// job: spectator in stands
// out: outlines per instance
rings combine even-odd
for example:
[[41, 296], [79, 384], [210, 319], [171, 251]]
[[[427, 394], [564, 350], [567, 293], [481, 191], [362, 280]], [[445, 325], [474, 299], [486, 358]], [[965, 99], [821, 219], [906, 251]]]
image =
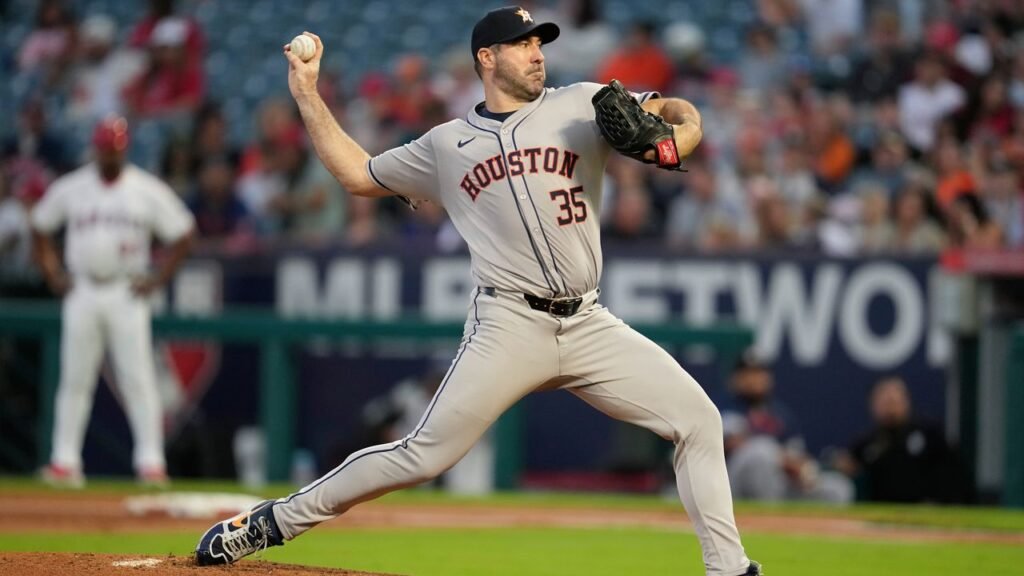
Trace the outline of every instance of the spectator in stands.
[[979, 188], [979, 192], [984, 201], [986, 211], [1001, 229], [1005, 238], [1005, 244], [1010, 247], [1017, 248], [1024, 246], [1024, 192], [1022, 192], [1020, 175], [1004, 160], [999, 160], [993, 164], [986, 174], [983, 185]]
[[[377, 154], [397, 145], [402, 144], [399, 125], [391, 105], [393, 91], [391, 78], [379, 73], [369, 73], [361, 80], [356, 96], [346, 106], [343, 121], [348, 128], [353, 139], [362, 144], [370, 154]], [[468, 113], [468, 108], [459, 112], [459, 118]], [[474, 85], [479, 85], [474, 72]], [[473, 101], [472, 107], [481, 100]]]
[[940, 208], [944, 213], [948, 212], [953, 202], [962, 195], [974, 194], [976, 187], [974, 175], [968, 170], [965, 151], [961, 147], [958, 142], [951, 138], [944, 138], [936, 147], [934, 154], [938, 180], [936, 190], [936, 199]]
[[278, 212], [275, 208], [278, 198], [285, 193], [287, 183], [280, 167], [281, 161], [277, 153], [277, 144], [273, 142], [262, 142], [257, 165], [242, 174], [237, 183], [238, 196], [245, 206], [251, 218], [254, 231], [259, 236], [274, 236], [282, 232], [283, 224]]
[[998, 149], [1001, 155], [1010, 165], [1014, 167], [1022, 174], [1024, 174], [1024, 106], [1015, 110], [1013, 127], [1010, 135], [1002, 139], [998, 144]]
[[11, 168], [13, 178], [22, 180], [30, 178], [29, 172], [48, 172], [47, 178], [63, 174], [73, 168], [75, 160], [68, 149], [66, 136], [50, 127], [45, 109], [40, 99], [30, 99], [24, 103], [20, 110], [17, 133], [6, 139], [2, 148], [2, 158], [15, 163]]
[[643, 239], [655, 239], [660, 234], [651, 220], [650, 199], [646, 191], [641, 187], [628, 187], [620, 189], [614, 205], [612, 218], [608, 230], [604, 233], [611, 238], [632, 240]]
[[351, 196], [348, 199], [348, 216], [344, 232], [344, 239], [348, 245], [356, 247], [369, 245], [383, 237], [382, 230], [383, 226], [381, 220], [378, 216], [378, 209], [380, 203], [371, 198]]
[[268, 152], [272, 154], [277, 142], [287, 134], [293, 131], [300, 126], [293, 107], [285, 100], [275, 97], [264, 100], [260, 105], [257, 113], [256, 138], [242, 151], [240, 173], [244, 176], [253, 172], [264, 170], [264, 160]]
[[873, 104], [869, 110], [867, 116], [875, 134], [895, 133], [899, 136], [907, 148], [906, 152], [909, 159], [911, 151], [909, 144], [902, 132], [899, 103], [898, 98], [885, 98]]
[[821, 196], [815, 197], [809, 204], [804, 214], [800, 235], [794, 238], [795, 245], [807, 250], [813, 250], [829, 256], [853, 256], [861, 249], [859, 229], [859, 204], [854, 193], [848, 193], [839, 198], [828, 200]]
[[188, 17], [175, 15], [174, 0], [149, 0], [149, 9], [143, 19], [137, 23], [129, 36], [128, 41], [129, 47], [145, 50], [151, 46], [153, 37], [160, 23], [167, 19], [177, 20], [183, 23], [184, 29], [184, 38], [183, 42], [186, 60], [190, 66], [201, 67], [202, 59], [205, 55], [206, 42], [202, 29], [194, 19]]
[[280, 170], [286, 184], [284, 191], [271, 200], [270, 207], [279, 216], [289, 236], [303, 241], [324, 242], [336, 237], [342, 230], [345, 220], [345, 196], [337, 181], [317, 158], [308, 151], [303, 131], [296, 127], [280, 137], [274, 154], [279, 155]]
[[688, 172], [685, 176], [685, 193], [677, 197], [670, 206], [666, 227], [669, 246], [678, 248], [692, 248], [711, 251], [734, 249], [751, 241], [742, 235], [751, 228], [750, 217], [745, 205], [740, 198], [722, 194], [717, 185], [715, 172], [703, 160], [690, 160], [687, 165]]
[[[751, 122], [744, 122], [737, 135], [735, 145], [736, 153], [734, 170], [737, 176], [745, 186], [750, 180], [759, 177], [769, 178], [770, 170], [768, 159], [768, 143], [762, 126]], [[746, 106], [749, 102], [739, 108], [744, 120], [748, 119], [749, 110]]]
[[811, 111], [803, 96], [799, 91], [787, 88], [774, 91], [767, 95], [768, 107], [760, 107], [758, 114], [766, 116], [760, 121], [765, 124], [767, 132], [772, 139], [785, 143], [794, 142], [802, 142], [806, 145], [806, 135], [807, 119]]
[[461, 118], [478, 103], [484, 100], [484, 96], [481, 84], [475, 74], [473, 61], [466, 57], [463, 49], [448, 51], [443, 58], [444, 64], [442, 72], [433, 79], [431, 90], [446, 104], [447, 114], [447, 119]]
[[806, 148], [806, 144], [801, 136], [795, 134], [786, 139], [782, 144], [781, 157], [774, 175], [775, 184], [786, 205], [792, 219], [798, 219], [804, 216], [809, 205], [819, 193], [814, 176], [808, 166], [809, 160]]
[[173, 137], [168, 141], [163, 153], [160, 163], [159, 175], [182, 199], [191, 193], [196, 181], [196, 173], [193, 160], [193, 149], [191, 143], [183, 137]]
[[899, 116], [901, 132], [916, 152], [922, 153], [930, 151], [936, 143], [937, 130], [940, 122], [946, 117], [961, 109], [966, 103], [965, 90], [948, 78], [946, 65], [940, 55], [933, 53], [926, 53], [915, 63], [915, 76], [914, 80], [901, 86], [898, 98]]
[[756, 220], [757, 234], [756, 247], [767, 250], [779, 250], [793, 247], [793, 236], [802, 235], [803, 230], [793, 230], [802, 223], [792, 220], [786, 203], [780, 194], [774, 182], [766, 177], [760, 176], [750, 180], [748, 190], [753, 206], [754, 216]]
[[975, 193], [961, 195], [954, 200], [949, 211], [947, 230], [950, 246], [975, 249], [989, 249], [998, 248], [1003, 245], [1003, 231], [999, 224], [990, 217], [986, 208], [982, 201]]
[[1008, 92], [1009, 90], [1009, 99], [1011, 103], [1015, 108], [1020, 109], [1024, 108], [1024, 54], [1017, 52], [1010, 67], [1010, 74]]
[[662, 43], [676, 70], [676, 82], [672, 89], [676, 93], [684, 93], [697, 102], [705, 100], [705, 90], [712, 68], [711, 56], [706, 49], [706, 31], [696, 22], [681, 20], [667, 24], [662, 33]]
[[801, 8], [795, 0], [756, 0], [757, 19], [774, 28], [781, 29], [790, 28], [800, 24], [802, 17]]
[[1005, 80], [996, 74], [984, 80], [981, 86], [978, 105], [973, 113], [970, 138], [975, 141], [982, 138], [999, 140], [1007, 136], [1012, 132], [1014, 118], [1014, 110], [1009, 101], [1009, 92]]
[[674, 77], [674, 70], [671, 61], [656, 40], [654, 24], [639, 21], [631, 26], [619, 49], [609, 55], [599, 67], [597, 73], [598, 82], [607, 84], [613, 79], [619, 79], [627, 89], [634, 91], [664, 91], [668, 89]]
[[833, 195], [846, 191], [847, 178], [851, 175], [856, 159], [856, 149], [846, 130], [849, 102], [843, 97], [837, 95], [815, 109], [811, 117], [808, 136], [810, 149], [814, 151], [814, 171], [818, 188], [828, 194]]
[[862, 0], [798, 0], [801, 7], [813, 50], [820, 57], [846, 54], [853, 43], [861, 37], [865, 12]]
[[866, 102], [877, 102], [883, 99], [896, 99], [900, 85], [906, 80], [905, 71], [911, 68], [911, 60], [905, 48], [900, 35], [900, 21], [897, 13], [886, 9], [880, 9], [872, 15], [867, 44], [862, 52], [854, 57], [853, 68], [845, 87], [852, 100], [859, 103]]
[[915, 167], [909, 157], [909, 152], [905, 142], [901, 135], [895, 131], [882, 131], [876, 137], [870, 152], [870, 165], [856, 172], [855, 180], [866, 180], [884, 185], [889, 198], [894, 198], [907, 182], [908, 172]]
[[656, 239], [659, 234], [652, 214], [649, 194], [644, 184], [642, 165], [637, 163], [620, 163], [618, 173], [618, 185], [611, 207], [611, 215], [604, 233], [606, 237], [618, 239]]
[[63, 72], [72, 60], [76, 41], [76, 32], [74, 19], [65, 2], [58, 0], [43, 0], [39, 5], [36, 12], [36, 27], [25, 39], [18, 52], [17, 59], [19, 70], [38, 78], [44, 86], [52, 86], [59, 81]]
[[870, 397], [870, 408], [875, 427], [836, 459], [836, 467], [852, 478], [857, 478], [860, 500], [915, 503], [920, 502], [965, 503], [970, 501], [972, 492], [968, 475], [956, 452], [946, 441], [938, 427], [913, 418], [910, 394], [904, 381], [896, 377], [881, 379], [873, 388]]
[[149, 36], [149, 47], [148, 58], [144, 71], [126, 88], [125, 95], [129, 110], [132, 114], [142, 117], [177, 119], [187, 119], [196, 111], [202, 101], [205, 89], [205, 82], [201, 64], [190, 60], [185, 47], [189, 29], [186, 21], [176, 17], [160, 19]]
[[892, 222], [889, 217], [890, 209], [889, 192], [883, 183], [863, 180], [854, 191], [860, 202], [860, 223], [858, 232], [860, 249], [863, 254], [875, 254], [887, 252], [892, 248], [894, 231]]
[[759, 93], [766, 93], [782, 87], [788, 78], [787, 69], [787, 56], [780, 50], [774, 30], [762, 24], [757, 24], [750, 28], [746, 36], [746, 48], [741, 54], [738, 69], [741, 87]]
[[35, 269], [31, 256], [31, 231], [28, 218], [29, 210], [24, 199], [15, 195], [13, 185], [5, 165], [0, 162], [0, 293], [7, 285], [20, 281], [25, 274]]
[[982, 34], [977, 22], [961, 23], [959, 30], [961, 32], [952, 51], [956, 63], [974, 76], [979, 79], [986, 77], [991, 73], [995, 64], [996, 56], [993, 52], [994, 47]]
[[737, 95], [738, 77], [733, 70], [725, 68], [711, 70], [707, 82], [707, 103], [701, 108], [704, 138], [702, 139], [701, 148], [708, 157], [722, 167], [733, 162], [736, 154], [735, 150], [737, 137], [740, 129], [740, 119], [737, 110]]
[[746, 351], [736, 364], [730, 382], [733, 403], [722, 412], [728, 471], [734, 498], [767, 501], [778, 501], [790, 499], [809, 499], [840, 503], [850, 502], [853, 497], [853, 485], [840, 474], [821, 471], [817, 463], [807, 455], [805, 442], [795, 415], [781, 402], [773, 396], [774, 380], [770, 369], [751, 351]]
[[117, 25], [111, 17], [104, 15], [92, 15], [85, 19], [79, 28], [79, 40], [78, 57], [72, 71], [69, 116], [77, 124], [90, 127], [107, 115], [124, 113], [123, 91], [142, 70], [144, 60], [139, 52], [118, 49], [116, 45]]
[[945, 245], [945, 238], [941, 229], [930, 217], [928, 204], [930, 199], [926, 191], [921, 189], [921, 184], [917, 182], [910, 182], [904, 188], [896, 200], [892, 249], [898, 252], [917, 254], [938, 253]]
[[195, 218], [200, 237], [204, 239], [221, 240], [249, 233], [248, 214], [244, 204], [236, 197], [234, 187], [234, 169], [224, 157], [212, 156], [199, 166], [197, 187], [187, 203]]
[[961, 35], [961, 31], [954, 22], [940, 17], [929, 22], [924, 32], [922, 48], [939, 57], [945, 65], [946, 77], [969, 93], [976, 91], [978, 77], [972, 71], [961, 64], [957, 49]]
[[191, 161], [190, 172], [194, 177], [198, 175], [200, 165], [213, 158], [219, 159], [230, 167], [233, 175], [238, 171], [241, 153], [230, 143], [229, 138], [227, 123], [219, 104], [209, 101], [201, 106], [195, 116], [191, 138]]
[[398, 59], [394, 68], [393, 78], [394, 82], [390, 100], [391, 115], [397, 122], [403, 133], [401, 138], [406, 141], [416, 138], [426, 132], [424, 126], [426, 109], [437, 102], [429, 84], [428, 63], [424, 57], [418, 54], [405, 54]]
[[[559, 3], [560, 14], [555, 14], [551, 20], [558, 22], [561, 30], [558, 42], [544, 47], [545, 65], [546, 71], [554, 81], [552, 85], [567, 85], [575, 82], [591, 80], [598, 65], [607, 57], [617, 40], [615, 32], [603, 19], [600, 0], [567, 0]], [[548, 21], [538, 14], [534, 14], [536, 21]]]

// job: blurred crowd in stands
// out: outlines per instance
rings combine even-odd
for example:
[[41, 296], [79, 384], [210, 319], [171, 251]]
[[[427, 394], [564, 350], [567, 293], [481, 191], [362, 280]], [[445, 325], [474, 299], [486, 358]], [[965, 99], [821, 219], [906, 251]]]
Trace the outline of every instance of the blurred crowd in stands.
[[[603, 221], [607, 238], [630, 239], [707, 252], [756, 249], [818, 252], [834, 255], [889, 253], [934, 254], [948, 247], [992, 248], [1024, 246], [1024, 1], [1005, 0], [752, 0], [756, 19], [740, 33], [743, 43], [729, 62], [707, 49], [709, 36], [717, 33], [687, 21], [635, 22], [623, 30], [604, 19], [600, 0], [568, 0], [554, 3], [523, 2], [537, 20], [558, 21], [563, 35], [545, 50], [550, 86], [618, 78], [633, 91], [654, 90], [694, 101], [703, 113], [704, 142], [683, 173], [661, 171], [613, 155], [608, 170]], [[0, 134], [0, 249], [4, 268], [19, 269], [28, 258], [26, 212], [56, 176], [86, 161], [88, 150], [56, 127], [83, 132], [108, 113], [126, 114], [136, 131], [156, 123], [165, 137], [138, 162], [166, 179], [195, 212], [203, 240], [239, 250], [280, 242], [366, 244], [407, 240], [456, 251], [461, 245], [440, 207], [428, 204], [413, 212], [398, 202], [349, 197], [315, 158], [286, 90], [286, 63], [282, 57], [278, 88], [259, 105], [250, 140], [234, 142], [218, 94], [209, 94], [204, 65], [208, 38], [189, 12], [197, 3], [152, 0], [140, 21], [122, 23], [101, 14], [78, 17], [65, 1], [40, 0], [33, 29], [12, 58], [18, 74], [33, 88], [7, 111], [18, 116], [15, 133]], [[466, 46], [454, 46], [440, 58], [395, 53], [392, 67], [357, 77], [331, 66], [331, 53], [345, 48], [328, 45], [320, 89], [342, 125], [372, 154], [406, 142], [447, 119], [463, 116], [483, 95]], [[55, 93], [66, 97], [57, 122], [40, 102]]]
[[871, 387], [867, 402], [871, 426], [845, 448], [831, 447], [822, 453], [820, 459], [809, 453], [798, 415], [775, 396], [776, 381], [772, 368], [751, 350], [744, 353], [735, 365], [728, 385], [731, 396], [722, 409], [725, 451], [732, 492], [737, 499], [765, 501], [805, 500], [844, 504], [857, 500], [912, 503], [971, 503], [976, 497], [972, 475], [958, 447], [947, 440], [940, 424], [915, 414], [911, 393], [906, 383], [898, 376], [883, 377]]

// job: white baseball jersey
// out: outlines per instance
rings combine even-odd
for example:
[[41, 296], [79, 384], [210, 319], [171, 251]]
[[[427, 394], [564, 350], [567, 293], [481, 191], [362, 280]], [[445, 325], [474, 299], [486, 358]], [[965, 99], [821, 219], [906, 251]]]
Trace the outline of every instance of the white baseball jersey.
[[[602, 177], [610, 148], [598, 130], [591, 98], [603, 86], [592, 83], [581, 83], [558, 89], [547, 88], [542, 95], [501, 122], [471, 111], [466, 119], [457, 119], [438, 126], [417, 140], [377, 156], [367, 164], [371, 178], [381, 187], [408, 196], [441, 203], [470, 248], [473, 275], [479, 285], [547, 297], [580, 296], [598, 287], [602, 264], [599, 215], [602, 198]], [[659, 95], [652, 92], [634, 95], [642, 102]]]
[[90, 163], [56, 180], [32, 212], [32, 225], [42, 233], [53, 233], [63, 225], [67, 225], [65, 257], [67, 267], [73, 275], [85, 275], [100, 281], [142, 274], [148, 269], [150, 256], [150, 238], [153, 233], [163, 242], [173, 242], [191, 230], [194, 224], [192, 215], [170, 187], [151, 174], [131, 164], [126, 165], [116, 181], [108, 183], [102, 179], [95, 164]]

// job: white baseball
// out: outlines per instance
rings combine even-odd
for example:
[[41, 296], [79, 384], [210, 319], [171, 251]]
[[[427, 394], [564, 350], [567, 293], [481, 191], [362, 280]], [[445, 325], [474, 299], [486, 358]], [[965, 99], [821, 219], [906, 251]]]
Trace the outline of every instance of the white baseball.
[[314, 40], [310, 37], [305, 35], [298, 35], [290, 42], [290, 51], [297, 56], [303, 61], [308, 61], [315, 55], [316, 47]]

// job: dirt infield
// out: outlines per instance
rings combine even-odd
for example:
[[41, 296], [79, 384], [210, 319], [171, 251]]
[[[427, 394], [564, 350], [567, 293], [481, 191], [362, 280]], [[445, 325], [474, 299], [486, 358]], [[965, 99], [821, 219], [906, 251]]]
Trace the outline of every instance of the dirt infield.
[[20, 576], [49, 576], [56, 573], [54, 567], [61, 566], [59, 573], [81, 576], [132, 574], [145, 574], [151, 576], [249, 576], [260, 575], [283, 576], [311, 576], [316, 575], [339, 576], [384, 576], [370, 573], [262, 562], [244, 562], [228, 567], [198, 567], [189, 559], [177, 557], [127, 556], [92, 554], [36, 553], [18, 553], [0, 552], [0, 574], [16, 574]]
[[[619, 510], [595, 508], [521, 507], [470, 504], [454, 506], [380, 502], [371, 502], [357, 507], [345, 515], [322, 526], [317, 530], [395, 527], [425, 528], [430, 527], [458, 528], [547, 527], [583, 528], [604, 527], [641, 527], [668, 530], [693, 531], [681, 510]], [[42, 495], [38, 492], [8, 491], [0, 495], [0, 532], [52, 531], [116, 533], [179, 530], [196, 532], [197, 536], [212, 523], [211, 519], [172, 518], [166, 515], [134, 515], [128, 512], [123, 496], [88, 493], [58, 492]], [[874, 523], [845, 517], [838, 508], [834, 516], [757, 513], [738, 516], [738, 522], [743, 532], [752, 532], [909, 542], [994, 543], [1024, 545], [1024, 534], [956, 529], [939, 529]]]

